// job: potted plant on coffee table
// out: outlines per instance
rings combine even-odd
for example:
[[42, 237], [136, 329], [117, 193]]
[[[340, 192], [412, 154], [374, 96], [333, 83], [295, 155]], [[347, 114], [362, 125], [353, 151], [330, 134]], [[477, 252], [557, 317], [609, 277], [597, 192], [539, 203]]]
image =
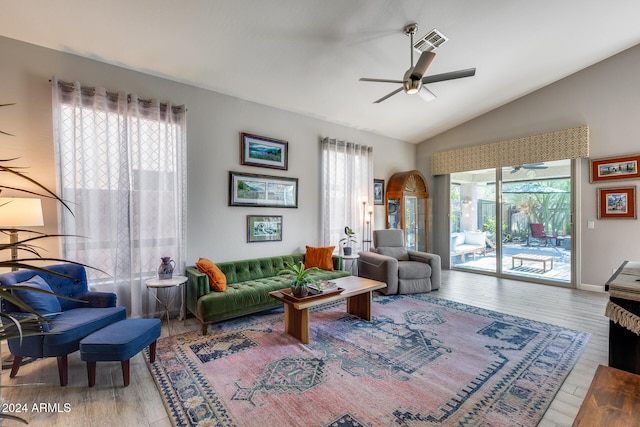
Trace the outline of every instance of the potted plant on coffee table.
[[307, 296], [309, 291], [308, 284], [316, 282], [308, 276], [315, 271], [319, 271], [318, 267], [305, 268], [304, 264], [301, 260], [298, 264], [287, 262], [285, 263], [285, 267], [278, 270], [278, 275], [291, 275], [292, 280], [291, 285], [292, 294], [299, 298]]
[[352, 246], [350, 245], [357, 243], [357, 239], [355, 237], [355, 232], [347, 225], [344, 230], [346, 237], [341, 239], [339, 242], [343, 249], [343, 254], [346, 256], [350, 256], [352, 253]]

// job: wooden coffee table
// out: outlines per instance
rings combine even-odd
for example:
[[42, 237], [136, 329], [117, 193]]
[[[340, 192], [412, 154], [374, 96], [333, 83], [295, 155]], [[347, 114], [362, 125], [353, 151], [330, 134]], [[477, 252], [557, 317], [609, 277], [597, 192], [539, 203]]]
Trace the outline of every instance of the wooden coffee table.
[[346, 298], [346, 312], [368, 321], [371, 321], [371, 309], [372, 291], [386, 287], [386, 283], [355, 276], [349, 276], [332, 280], [339, 288], [343, 288], [343, 292], [330, 294], [326, 296], [295, 300], [286, 295], [281, 291], [274, 291], [269, 293], [270, 296], [284, 303], [284, 317], [285, 331], [305, 344], [309, 343], [310, 330], [309, 325], [309, 308], [329, 302]]
[[640, 375], [635, 374], [606, 366], [599, 365], [591, 384], [573, 424], [574, 427], [626, 426], [638, 426], [638, 413], [640, 413]]

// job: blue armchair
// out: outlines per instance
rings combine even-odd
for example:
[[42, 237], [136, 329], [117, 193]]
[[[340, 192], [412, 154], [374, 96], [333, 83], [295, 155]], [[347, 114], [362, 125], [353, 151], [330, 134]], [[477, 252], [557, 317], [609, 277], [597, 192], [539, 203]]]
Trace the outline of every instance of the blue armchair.
[[[117, 307], [115, 293], [89, 292], [85, 268], [75, 264], [65, 263], [44, 267], [48, 270], [66, 275], [67, 277], [31, 270], [21, 270], [0, 274], [0, 287], [11, 290], [11, 286], [19, 285], [34, 287], [78, 300], [84, 302], [75, 301], [43, 293], [15, 289], [11, 292], [39, 313], [46, 316], [49, 322], [40, 321], [40, 327], [42, 334], [23, 337], [21, 342], [18, 338], [8, 339], [8, 346], [14, 357], [10, 378], [16, 376], [23, 358], [57, 357], [60, 385], [65, 386], [68, 382], [68, 366], [67, 355], [79, 350], [79, 342], [88, 335], [112, 323], [126, 319], [126, 311], [124, 307]], [[32, 314], [23, 312], [20, 308], [3, 298], [0, 306], [3, 312], [13, 315], [17, 318], [34, 317]]]

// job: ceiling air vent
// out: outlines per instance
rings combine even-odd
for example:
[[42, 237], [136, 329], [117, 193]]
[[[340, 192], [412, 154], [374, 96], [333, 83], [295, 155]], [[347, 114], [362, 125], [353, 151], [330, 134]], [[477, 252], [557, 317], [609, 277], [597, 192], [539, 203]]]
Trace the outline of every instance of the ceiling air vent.
[[413, 46], [416, 51], [420, 53], [427, 51], [431, 51], [440, 46], [449, 39], [445, 36], [438, 30], [434, 28], [424, 36], [420, 38], [415, 42]]

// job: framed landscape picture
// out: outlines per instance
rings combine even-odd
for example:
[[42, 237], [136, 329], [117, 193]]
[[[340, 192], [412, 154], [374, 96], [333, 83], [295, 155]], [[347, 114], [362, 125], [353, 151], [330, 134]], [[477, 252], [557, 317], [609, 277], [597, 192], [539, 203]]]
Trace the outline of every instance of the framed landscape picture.
[[282, 216], [269, 216], [247, 215], [247, 242], [282, 241]]
[[246, 165], [277, 169], [288, 170], [288, 142], [245, 133], [241, 133], [240, 144], [241, 142], [241, 164]]
[[598, 214], [598, 219], [637, 219], [636, 208], [636, 186], [629, 187], [603, 188], [597, 188]]
[[590, 182], [614, 180], [635, 179], [640, 178], [639, 164], [640, 160], [640, 155], [633, 155], [622, 157], [590, 160]]
[[240, 173], [231, 171], [229, 174], [229, 206], [236, 206], [277, 207], [294, 208], [298, 208], [298, 178], [292, 178]]
[[385, 196], [384, 189], [384, 180], [376, 179], [374, 179], [374, 205], [384, 205], [384, 200]]

